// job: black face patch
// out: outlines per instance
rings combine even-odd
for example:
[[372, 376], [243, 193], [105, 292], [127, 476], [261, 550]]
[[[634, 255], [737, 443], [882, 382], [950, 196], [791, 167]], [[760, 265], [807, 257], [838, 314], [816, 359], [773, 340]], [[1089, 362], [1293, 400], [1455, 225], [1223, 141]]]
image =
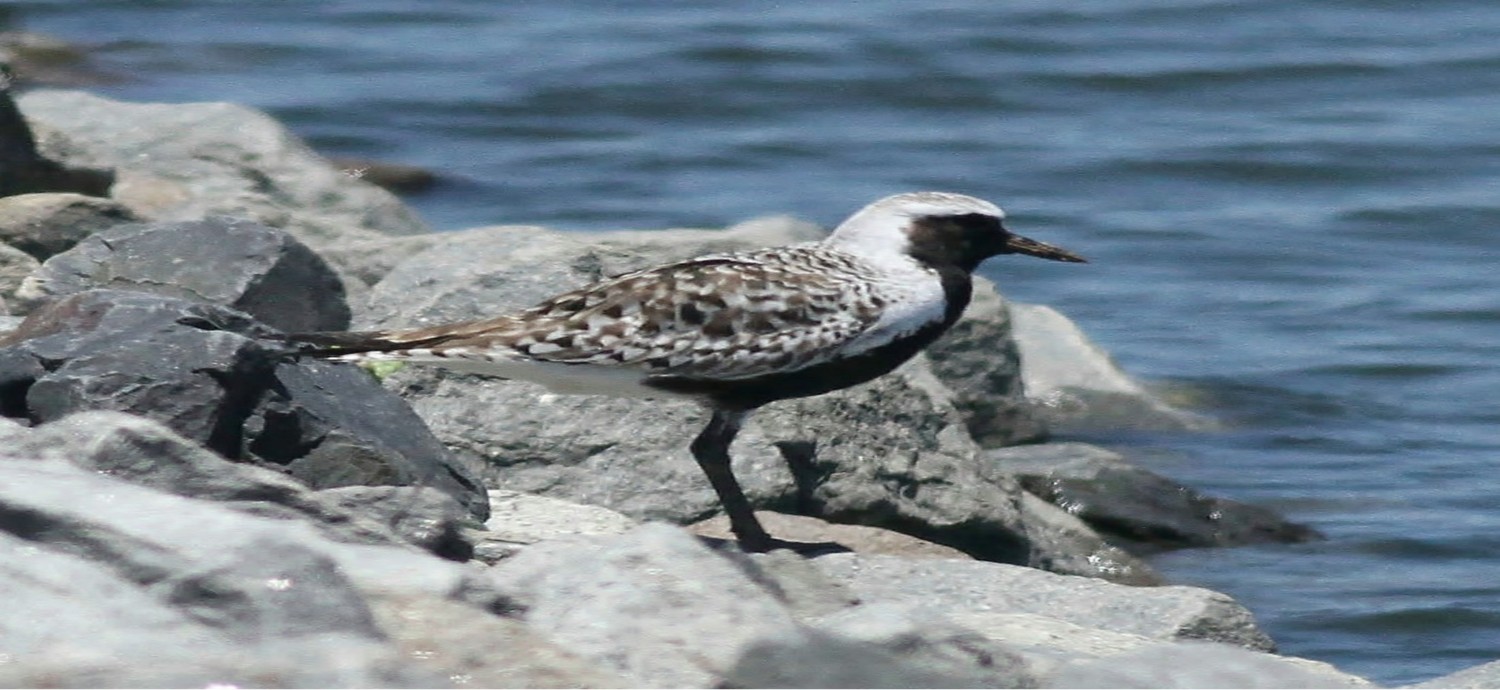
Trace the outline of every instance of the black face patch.
[[935, 268], [949, 266], [972, 272], [984, 259], [996, 255], [1003, 248], [1007, 234], [998, 217], [982, 214], [956, 214], [958, 215], [925, 216], [914, 219], [908, 234], [911, 245], [909, 252], [913, 258]]

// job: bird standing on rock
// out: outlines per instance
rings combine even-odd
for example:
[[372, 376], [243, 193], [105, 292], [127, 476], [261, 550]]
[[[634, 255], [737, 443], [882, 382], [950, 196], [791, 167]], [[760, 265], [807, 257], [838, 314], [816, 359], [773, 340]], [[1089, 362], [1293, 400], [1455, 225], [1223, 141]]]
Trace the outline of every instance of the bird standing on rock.
[[888, 196], [856, 212], [822, 241], [750, 251], [709, 255], [615, 276], [554, 297], [513, 314], [417, 329], [297, 334], [289, 336], [303, 354], [341, 361], [406, 361], [538, 383], [557, 393], [689, 398], [705, 406], [713, 415], [689, 448], [720, 499], [740, 546], [762, 552], [778, 545], [761, 526], [731, 470], [729, 447], [750, 413], [774, 401], [822, 394], [863, 383], [889, 372], [929, 345], [960, 318], [971, 297], [972, 273], [986, 258], [1011, 252], [1064, 262], [1085, 262], [1073, 252], [1007, 232], [1001, 208], [980, 199], [954, 193], [920, 192]]

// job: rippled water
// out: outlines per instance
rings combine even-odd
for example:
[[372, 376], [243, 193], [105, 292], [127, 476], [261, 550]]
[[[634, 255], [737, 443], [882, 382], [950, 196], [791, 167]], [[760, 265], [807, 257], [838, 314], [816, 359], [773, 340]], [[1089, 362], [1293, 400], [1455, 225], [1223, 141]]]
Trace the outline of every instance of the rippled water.
[[132, 80], [95, 90], [130, 100], [232, 100], [268, 109], [325, 151], [430, 166], [445, 182], [412, 203], [440, 228], [523, 221], [580, 229], [717, 225], [781, 211], [830, 224], [877, 195], [927, 187], [978, 194], [1006, 205], [1018, 230], [1080, 251], [1096, 261], [1086, 267], [999, 261], [992, 274], [1012, 298], [1058, 305], [1134, 372], [1181, 392], [1230, 425], [1218, 434], [1090, 437], [1204, 490], [1273, 506], [1328, 533], [1326, 543], [1177, 553], [1156, 561], [1176, 581], [1219, 588], [1249, 605], [1285, 652], [1328, 661], [1386, 684], [1416, 681], [1500, 657], [1500, 511], [1496, 511], [1500, 313], [1500, 8], [1491, 2], [1117, 0], [1113, 2], [634, 3], [333, 0], [318, 3], [61, 0], [0, 5], [0, 18], [91, 46], [100, 64]]

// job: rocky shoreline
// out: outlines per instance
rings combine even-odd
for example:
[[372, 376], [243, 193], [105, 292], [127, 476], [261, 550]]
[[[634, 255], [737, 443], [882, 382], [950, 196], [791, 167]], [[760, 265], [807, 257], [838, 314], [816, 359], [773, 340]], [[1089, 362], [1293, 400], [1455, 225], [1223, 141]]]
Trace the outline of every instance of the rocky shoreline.
[[[1212, 422], [1168, 405], [1118, 370], [1066, 317], [1044, 306], [1010, 304], [987, 283], [954, 333], [896, 373], [858, 389], [767, 407], [737, 442], [735, 472], [777, 536], [846, 547], [824, 555], [742, 554], [725, 538], [712, 495], [685, 449], [701, 420], [692, 406], [551, 395], [534, 386], [416, 368], [377, 372], [293, 358], [272, 338], [277, 332], [418, 324], [493, 314], [612, 273], [693, 254], [817, 238], [823, 229], [791, 218], [763, 218], [724, 229], [581, 234], [510, 225], [435, 234], [395, 196], [324, 160], [263, 113], [231, 104], [128, 104], [74, 91], [0, 94], [0, 297], [9, 313], [0, 325], [0, 543], [9, 602], [0, 619], [0, 685], [359, 686], [1368, 687], [1371, 683], [1316, 661], [1282, 657], [1246, 609], [1221, 593], [1167, 584], [1140, 556], [1162, 549], [1312, 540], [1318, 534], [1261, 508], [1200, 494], [1089, 444], [1044, 442], [1050, 429], [1201, 429]], [[1500, 670], [1482, 666], [1433, 683], [1493, 688]]]

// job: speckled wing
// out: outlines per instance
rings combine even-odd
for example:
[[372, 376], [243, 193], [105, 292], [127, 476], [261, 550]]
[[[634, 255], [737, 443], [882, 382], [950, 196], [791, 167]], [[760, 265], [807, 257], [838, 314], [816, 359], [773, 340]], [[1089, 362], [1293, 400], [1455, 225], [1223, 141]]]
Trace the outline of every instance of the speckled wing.
[[621, 275], [557, 296], [514, 315], [426, 329], [382, 334], [402, 348], [423, 348], [443, 357], [468, 358], [477, 356], [523, 358], [537, 361], [635, 369], [645, 375], [732, 380], [800, 369], [836, 356], [838, 348], [877, 324], [884, 301], [846, 260], [808, 246], [701, 258]]

